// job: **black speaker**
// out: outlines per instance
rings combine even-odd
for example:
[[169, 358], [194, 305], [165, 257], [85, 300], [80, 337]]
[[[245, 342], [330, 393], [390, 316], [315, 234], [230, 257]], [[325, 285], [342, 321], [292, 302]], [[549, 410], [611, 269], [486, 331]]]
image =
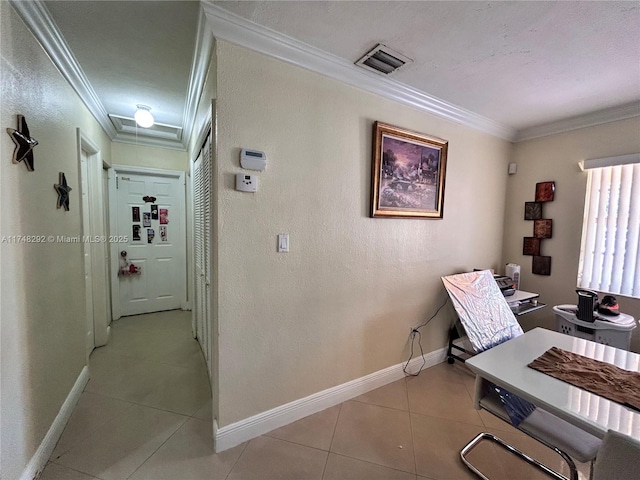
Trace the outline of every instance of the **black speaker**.
[[598, 298], [596, 293], [592, 291], [583, 289], [577, 289], [576, 292], [578, 295], [578, 306], [577, 319], [587, 322], [594, 322], [594, 311], [596, 307]]

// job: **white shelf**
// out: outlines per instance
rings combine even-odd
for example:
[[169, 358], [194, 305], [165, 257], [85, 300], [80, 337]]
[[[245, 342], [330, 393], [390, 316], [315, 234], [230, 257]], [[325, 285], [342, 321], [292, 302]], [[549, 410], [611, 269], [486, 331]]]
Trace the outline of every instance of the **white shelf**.
[[540, 294], [523, 291], [517, 290], [514, 294], [505, 298], [506, 302], [510, 304], [514, 302], [520, 302], [530, 300], [539, 297]]

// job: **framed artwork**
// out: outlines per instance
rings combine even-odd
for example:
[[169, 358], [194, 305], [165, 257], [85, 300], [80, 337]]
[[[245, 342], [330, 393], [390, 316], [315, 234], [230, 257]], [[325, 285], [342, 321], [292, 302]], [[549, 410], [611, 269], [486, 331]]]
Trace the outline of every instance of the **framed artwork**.
[[525, 213], [524, 220], [537, 220], [542, 218], [542, 202], [525, 202]]
[[551, 256], [533, 256], [532, 263], [532, 273], [539, 275], [547, 275], [547, 276], [551, 274]]
[[538, 256], [540, 255], [541, 239], [534, 237], [523, 237], [523, 255], [527, 255]]
[[443, 218], [443, 208], [448, 141], [375, 121], [373, 135], [373, 163], [372, 168], [371, 217]]
[[535, 202], [548, 202], [554, 200], [555, 182], [551, 181], [546, 182], [541, 182], [536, 184]]
[[541, 239], [552, 238], [552, 219], [541, 219], [539, 220], [534, 220], [534, 237]]

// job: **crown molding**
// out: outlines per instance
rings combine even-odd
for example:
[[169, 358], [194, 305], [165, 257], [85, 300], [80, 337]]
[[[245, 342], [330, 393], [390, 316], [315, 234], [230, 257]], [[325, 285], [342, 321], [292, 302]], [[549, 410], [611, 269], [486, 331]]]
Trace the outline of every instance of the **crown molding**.
[[107, 112], [80, 66], [43, 2], [39, 0], [31, 1], [10, 0], [10, 3], [26, 24], [63, 76], [75, 91], [108, 136], [112, 139], [116, 136], [116, 131], [108, 116]]
[[491, 135], [510, 141], [515, 138], [516, 129], [487, 118], [420, 91], [405, 84], [371, 73], [359, 68], [349, 61], [247, 20], [213, 4], [212, 0], [202, 0], [202, 4], [208, 23], [215, 38], [230, 42], [328, 77], [363, 90], [395, 101]]
[[[186, 151], [189, 135], [184, 131], [181, 140], [155, 138], [144, 135], [134, 135], [117, 131], [107, 112], [45, 5], [41, 0], [26, 1], [20, 0], [10, 0], [11, 4], [41, 45], [51, 60], [78, 95], [87, 108], [111, 140], [122, 143]], [[189, 126], [193, 127], [195, 112], [203, 87], [213, 47], [213, 40], [205, 35], [210, 33], [206, 27], [204, 20], [200, 17], [196, 38], [196, 51], [192, 68], [187, 100], [185, 107], [185, 119], [191, 118]]]
[[185, 147], [182, 141], [161, 138], [149, 137], [148, 136], [142, 137], [142, 136], [124, 132], [116, 133], [116, 136], [111, 140], [115, 142], [140, 146], [160, 148], [173, 150], [186, 151]]
[[583, 115], [573, 117], [542, 125], [519, 130], [515, 139], [516, 142], [533, 139], [589, 127], [613, 122], [640, 116], [640, 101], [630, 103], [626, 104], [593, 112]]
[[183, 132], [182, 139], [183, 145], [187, 148], [189, 140], [192, 134], [197, 113], [198, 106], [204, 87], [208, 70], [211, 62], [214, 46], [214, 39], [209, 28], [207, 26], [207, 21], [202, 8], [199, 13], [197, 30], [196, 32], [195, 47], [183, 119]]

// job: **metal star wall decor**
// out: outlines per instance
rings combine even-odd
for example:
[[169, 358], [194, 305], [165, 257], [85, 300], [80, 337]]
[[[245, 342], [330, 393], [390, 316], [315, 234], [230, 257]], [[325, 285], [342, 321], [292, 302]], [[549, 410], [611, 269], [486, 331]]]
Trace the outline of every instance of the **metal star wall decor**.
[[17, 117], [17, 129], [8, 128], [6, 129], [12, 140], [15, 145], [12, 162], [17, 164], [23, 161], [29, 171], [34, 171], [34, 163], [33, 148], [39, 143], [35, 139], [31, 137], [25, 117], [19, 114]]
[[57, 208], [63, 208], [67, 211], [69, 211], [69, 194], [72, 190], [67, 184], [66, 178], [64, 173], [60, 171], [59, 176], [59, 184], [54, 184], [54, 188], [58, 194]]

